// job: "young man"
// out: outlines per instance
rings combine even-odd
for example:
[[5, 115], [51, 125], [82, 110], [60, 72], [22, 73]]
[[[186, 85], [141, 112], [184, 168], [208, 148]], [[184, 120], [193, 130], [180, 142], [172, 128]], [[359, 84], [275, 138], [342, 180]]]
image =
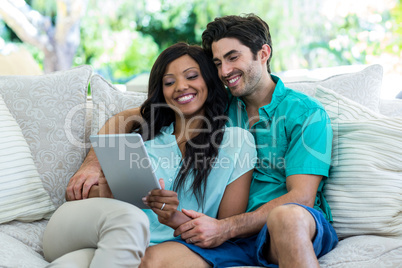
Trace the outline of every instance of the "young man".
[[[210, 266], [219, 267], [242, 265], [256, 265], [274, 267], [319, 267], [317, 258], [325, 254], [335, 247], [338, 240], [335, 232], [330, 224], [331, 212], [322, 192], [325, 179], [328, 175], [331, 155], [332, 131], [328, 116], [322, 106], [314, 99], [285, 87], [279, 78], [270, 74], [269, 62], [272, 56], [272, 44], [268, 25], [257, 16], [251, 14], [246, 16], [228, 16], [216, 19], [208, 25], [203, 34], [203, 47], [216, 64], [220, 77], [230, 91], [231, 100], [228, 113], [232, 125], [242, 127], [251, 131], [255, 138], [259, 161], [253, 175], [247, 213], [219, 220], [191, 211], [185, 213], [194, 219], [176, 229], [175, 234], [180, 235], [184, 241], [163, 243], [147, 249], [142, 267], [206, 267]], [[76, 197], [81, 195], [83, 176], [71, 181], [69, 194], [74, 197], [74, 184], [77, 190]]]

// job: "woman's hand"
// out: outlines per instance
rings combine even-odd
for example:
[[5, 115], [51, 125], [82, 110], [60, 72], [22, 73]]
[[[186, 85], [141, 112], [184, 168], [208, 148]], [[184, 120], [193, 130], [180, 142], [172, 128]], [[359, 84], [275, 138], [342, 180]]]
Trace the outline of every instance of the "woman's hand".
[[181, 212], [177, 210], [179, 203], [177, 193], [173, 191], [165, 190], [164, 180], [160, 179], [159, 181], [162, 189], [155, 189], [150, 192], [147, 196], [143, 198], [143, 202], [153, 210], [158, 216], [158, 221], [163, 224], [175, 229], [180, 225], [190, 219]]

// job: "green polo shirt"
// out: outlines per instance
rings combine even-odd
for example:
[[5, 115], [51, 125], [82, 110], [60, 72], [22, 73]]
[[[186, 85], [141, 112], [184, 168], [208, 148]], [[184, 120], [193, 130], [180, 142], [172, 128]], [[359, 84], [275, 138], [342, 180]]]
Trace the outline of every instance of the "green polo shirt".
[[259, 108], [259, 121], [253, 125], [249, 126], [246, 107], [241, 98], [230, 96], [230, 102], [228, 112], [229, 119], [228, 126], [237, 126], [249, 130], [254, 137], [256, 143], [258, 162], [253, 174], [247, 211], [252, 211], [264, 204], [287, 193], [286, 178], [291, 175], [298, 174], [324, 175], [318, 189], [314, 208], [323, 212], [327, 219], [332, 222], [332, 215], [328, 204], [323, 194], [323, 187], [328, 175], [330, 167], [333, 135], [330, 120], [325, 110], [317, 100], [302, 93], [285, 87], [282, 81], [272, 74], [272, 78], [276, 84], [271, 103]]

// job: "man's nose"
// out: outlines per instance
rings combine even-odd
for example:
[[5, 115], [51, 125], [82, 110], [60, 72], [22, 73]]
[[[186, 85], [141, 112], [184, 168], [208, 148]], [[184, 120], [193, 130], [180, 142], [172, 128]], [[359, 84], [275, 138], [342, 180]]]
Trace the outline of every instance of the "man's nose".
[[223, 63], [222, 61], [221, 66], [221, 75], [222, 77], [226, 77], [231, 74], [232, 70], [233, 69], [231, 65], [227, 63]]

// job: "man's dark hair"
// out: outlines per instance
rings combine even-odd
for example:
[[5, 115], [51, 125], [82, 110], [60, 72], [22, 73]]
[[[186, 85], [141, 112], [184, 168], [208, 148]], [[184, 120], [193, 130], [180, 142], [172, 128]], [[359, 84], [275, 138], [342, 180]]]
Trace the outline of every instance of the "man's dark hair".
[[207, 28], [202, 35], [202, 45], [207, 54], [212, 58], [212, 43], [218, 41], [223, 38], [236, 38], [245, 46], [249, 47], [255, 57], [265, 43], [271, 47], [271, 53], [267, 63], [267, 69], [269, 73], [271, 73], [270, 66], [270, 61], [272, 57], [272, 42], [268, 24], [255, 14], [247, 14], [243, 16], [235, 16], [233, 15], [217, 18], [213, 21], [207, 24]]

